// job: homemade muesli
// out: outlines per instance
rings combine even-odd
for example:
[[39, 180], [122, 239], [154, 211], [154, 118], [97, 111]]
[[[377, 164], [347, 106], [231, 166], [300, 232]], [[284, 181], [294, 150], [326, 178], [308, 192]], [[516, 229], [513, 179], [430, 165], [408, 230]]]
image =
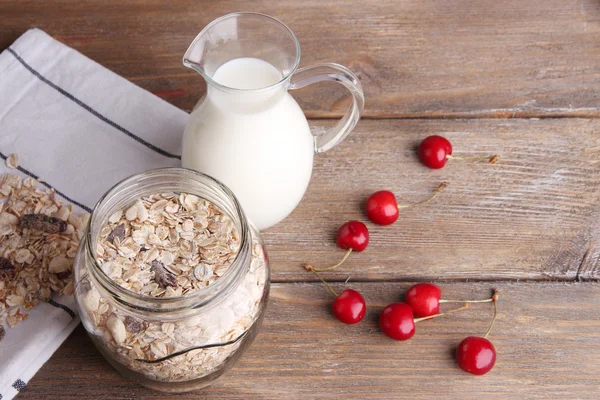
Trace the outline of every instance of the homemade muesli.
[[114, 282], [131, 291], [155, 297], [177, 297], [208, 286], [222, 276], [237, 255], [240, 239], [232, 220], [213, 204], [196, 196], [188, 194], [163, 193], [138, 200], [126, 210], [118, 211], [110, 217], [108, 223], [101, 231], [97, 248], [97, 259], [103, 270]]
[[[160, 193], [140, 199], [128, 207], [113, 214], [101, 229], [95, 249], [97, 262], [108, 277], [123, 288], [153, 298], [169, 298], [189, 295], [212, 284], [222, 277], [235, 259], [240, 246], [239, 232], [231, 219], [212, 203], [191, 194]], [[225, 346], [194, 350], [156, 363], [146, 363], [196, 346], [233, 341], [249, 330], [259, 316], [267, 277], [266, 258], [261, 244], [255, 240], [252, 244], [252, 254], [248, 272], [234, 292], [219, 303], [198, 315], [173, 321], [162, 321], [135, 315], [102, 295], [92, 282], [81, 292], [80, 303], [87, 316], [84, 320], [86, 327], [102, 350], [120, 363], [152, 380], [167, 382], [181, 382], [203, 377], [218, 369], [240, 347], [241, 341]]]
[[16, 175], [7, 174], [0, 177], [0, 340], [6, 333], [2, 325], [6, 321], [9, 327], [13, 327], [28, 316], [27, 312], [41, 301], [50, 299], [53, 293], [73, 295], [72, 269], [79, 242], [88, 220], [89, 214], [73, 214], [70, 205], [64, 205], [56, 198], [54, 190], [48, 189], [42, 190], [37, 187], [37, 181], [31, 178], [22, 179]]

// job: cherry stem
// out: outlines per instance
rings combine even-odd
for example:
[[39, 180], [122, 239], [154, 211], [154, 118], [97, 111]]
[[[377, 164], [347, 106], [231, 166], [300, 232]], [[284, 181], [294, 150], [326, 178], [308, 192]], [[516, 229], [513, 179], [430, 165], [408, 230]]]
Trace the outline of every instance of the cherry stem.
[[427, 199], [417, 203], [406, 205], [398, 205], [399, 210], [400, 209], [412, 207], [416, 207], [427, 203], [431, 201], [443, 190], [448, 186], [448, 182], [442, 182], [431, 197]]
[[337, 297], [338, 295], [331, 287], [316, 271], [310, 264], [303, 264], [303, 266], [306, 270], [311, 272], [317, 276], [321, 281], [333, 295]]
[[416, 323], [421, 321], [430, 319], [445, 315], [459, 311], [469, 308], [469, 304], [465, 303], [464, 305], [458, 308], [444, 312], [445, 313], [440, 313], [425, 317], [417, 318], [414, 319], [415, 324]]
[[480, 300], [453, 300], [441, 299], [440, 298], [439, 303], [485, 303], [492, 302], [494, 301], [493, 297], [491, 298]]
[[499, 157], [498, 155], [494, 155], [486, 157], [460, 157], [448, 155], [445, 157], [448, 159], [452, 159], [464, 161], [487, 161], [492, 164], [493, 164], [499, 161]]
[[498, 291], [494, 289], [492, 297], [492, 300], [494, 308], [493, 318], [487, 331], [484, 336], [484, 338], [487, 338], [491, 331], [494, 325], [497, 315], [497, 302], [499, 295]]
[[322, 272], [334, 269], [338, 267], [344, 263], [348, 257], [352, 252], [352, 248], [349, 248], [346, 252], [344, 256], [341, 261], [334, 265], [326, 268], [319, 269], [315, 268], [308, 264], [303, 264], [304, 268], [310, 271], [317, 272]]

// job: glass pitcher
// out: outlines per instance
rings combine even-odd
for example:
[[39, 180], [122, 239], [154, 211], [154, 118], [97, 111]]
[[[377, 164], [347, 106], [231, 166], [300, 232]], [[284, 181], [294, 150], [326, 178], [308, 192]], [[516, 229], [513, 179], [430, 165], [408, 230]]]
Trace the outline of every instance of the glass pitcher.
[[[298, 69], [300, 58], [299, 42], [291, 30], [277, 19], [258, 13], [233, 13], [217, 19], [204, 28], [191, 44], [183, 58], [184, 65], [200, 73], [207, 83], [207, 93], [194, 108], [183, 137], [182, 166], [200, 171], [221, 181], [235, 193], [249, 219], [261, 230], [276, 224], [289, 215], [301, 200], [310, 180], [314, 154], [329, 150], [342, 141], [357, 124], [364, 105], [364, 95], [358, 78], [347, 68], [333, 63], [323, 63]], [[321, 81], [338, 82], [350, 91], [353, 101], [348, 111], [333, 128], [314, 136], [302, 111], [288, 91]]]

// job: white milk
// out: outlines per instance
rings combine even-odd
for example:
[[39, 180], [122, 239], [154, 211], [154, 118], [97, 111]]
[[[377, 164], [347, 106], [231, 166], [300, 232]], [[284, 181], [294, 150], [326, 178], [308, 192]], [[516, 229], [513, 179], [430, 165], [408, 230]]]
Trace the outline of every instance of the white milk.
[[231, 88], [240, 89], [261, 89], [277, 83], [282, 77], [279, 71], [269, 63], [260, 59], [247, 57], [234, 59], [222, 65], [217, 69], [212, 78], [220, 84]]
[[238, 58], [225, 63], [217, 69], [212, 79], [228, 88], [248, 89], [244, 91], [223, 89], [209, 83], [207, 94], [193, 112], [184, 134], [182, 161], [184, 167], [198, 170], [220, 180], [232, 190], [239, 200], [248, 218], [261, 230], [269, 227], [284, 219], [299, 203], [308, 185], [311, 175], [314, 150], [314, 141], [304, 114], [293, 98], [287, 92], [285, 83], [269, 89], [263, 89], [280, 81], [281, 75], [277, 69], [265, 61], [254, 58]]

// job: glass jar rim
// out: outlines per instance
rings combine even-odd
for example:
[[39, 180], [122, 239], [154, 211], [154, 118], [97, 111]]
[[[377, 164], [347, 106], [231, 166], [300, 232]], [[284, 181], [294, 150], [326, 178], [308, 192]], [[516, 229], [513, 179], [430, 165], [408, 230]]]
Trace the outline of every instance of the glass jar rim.
[[[210, 303], [218, 297], [231, 292], [239, 284], [250, 264], [251, 252], [251, 242], [250, 227], [247, 219], [239, 202], [231, 190], [221, 182], [210, 176], [194, 170], [176, 167], [168, 167], [149, 170], [142, 173], [130, 176], [122, 180], [109, 189], [96, 203], [89, 218], [85, 235], [85, 250], [91, 262], [91, 267], [87, 267], [90, 274], [100, 285], [105, 290], [120, 303], [138, 310], [154, 312], [168, 312], [201, 307]], [[226, 272], [212, 284], [206, 287], [197, 289], [185, 295], [172, 297], [154, 297], [134, 292], [119, 285], [104, 272], [98, 263], [95, 254], [95, 240], [92, 236], [94, 222], [101, 224], [100, 228], [117, 209], [108, 209], [105, 218], [95, 221], [97, 213], [101, 211], [102, 206], [114, 196], [126, 196], [127, 188], [143, 180], [162, 176], [177, 176], [194, 180], [198, 183], [212, 185], [223, 198], [231, 203], [235, 215], [230, 215], [239, 230], [240, 243], [238, 252]], [[178, 192], [197, 196], [212, 203], [225, 213], [229, 211], [191, 190]]]

